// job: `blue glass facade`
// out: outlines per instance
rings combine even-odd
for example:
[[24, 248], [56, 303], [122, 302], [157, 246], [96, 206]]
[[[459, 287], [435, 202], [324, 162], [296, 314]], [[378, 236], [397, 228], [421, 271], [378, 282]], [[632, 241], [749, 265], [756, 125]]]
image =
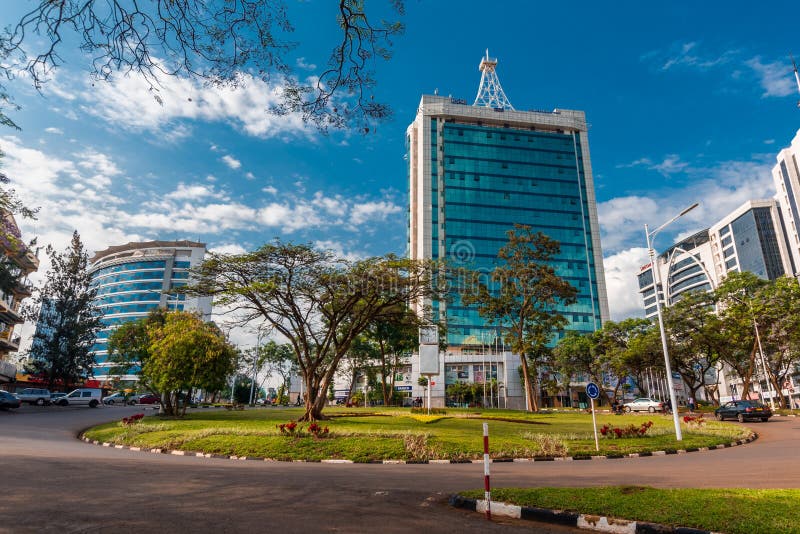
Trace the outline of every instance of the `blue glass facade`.
[[[188, 281], [191, 264], [188, 257], [184, 259], [175, 257], [173, 251], [160, 249], [152, 253], [152, 258], [148, 258], [143, 254], [106, 258], [97, 261], [91, 271], [93, 287], [97, 288], [97, 295], [94, 303], [102, 315], [103, 328], [97, 335], [92, 350], [96, 359], [95, 376], [102, 377], [109, 375], [112, 367], [108, 364], [107, 341], [112, 330], [120, 325], [145, 317], [155, 308], [166, 307], [172, 310], [183, 310], [186, 304], [186, 295], [167, 295], [169, 290], [185, 285]], [[136, 369], [130, 371], [135, 374]]]
[[[419, 234], [430, 231], [430, 257], [434, 259], [445, 259], [482, 272], [489, 272], [496, 266], [498, 250], [507, 243], [507, 233], [516, 224], [530, 225], [534, 232], [541, 232], [560, 243], [561, 250], [552, 263], [558, 275], [569, 281], [578, 291], [577, 303], [558, 310], [570, 321], [566, 329], [589, 332], [600, 328], [608, 307], [601, 304], [605, 299], [605, 287], [598, 288], [598, 273], [602, 273], [599, 250], [594, 250], [599, 230], [593, 210], [593, 189], [587, 186], [585, 135], [576, 131], [534, 128], [532, 123], [525, 128], [518, 125], [490, 124], [458, 118], [424, 117], [428, 123], [421, 144], [427, 145], [425, 154], [409, 154], [410, 165], [428, 169], [430, 180], [412, 172], [412, 198], [419, 185], [429, 189], [423, 193], [430, 203], [430, 221]], [[481, 316], [475, 306], [464, 306], [454, 294], [448, 303], [431, 302], [435, 321], [444, 313], [448, 329], [448, 345], [494, 344], [498, 329]], [[413, 152], [415, 140], [410, 136], [408, 142]], [[417, 224], [412, 213], [411, 233]], [[411, 238], [411, 247], [421, 238]], [[421, 155], [428, 161], [418, 162]]]

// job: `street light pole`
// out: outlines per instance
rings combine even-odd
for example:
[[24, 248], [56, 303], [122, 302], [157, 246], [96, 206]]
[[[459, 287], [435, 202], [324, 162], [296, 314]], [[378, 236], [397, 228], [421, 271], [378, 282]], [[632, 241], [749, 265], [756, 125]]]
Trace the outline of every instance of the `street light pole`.
[[[679, 420], [677, 402], [675, 394], [667, 341], [659, 295], [659, 286], [661, 285], [660, 272], [655, 262], [655, 251], [652, 244], [657, 234], [668, 225], [698, 206], [698, 202], [690, 206], [655, 230], [651, 232], [647, 224], [645, 224], [646, 241], [650, 260], [650, 265], [654, 275], [654, 288], [658, 320], [663, 352], [664, 354], [667, 383], [669, 392], [676, 437], [676, 441], [682, 441], [682, 433]], [[663, 292], [666, 298], [666, 288]]]
[[[763, 372], [764, 372], [765, 380], [767, 383], [770, 394], [770, 404], [773, 411], [775, 410], [775, 405], [774, 401], [775, 393], [772, 386], [765, 362], [765, 359], [761, 343], [760, 336], [755, 316], [752, 311], [752, 306], [750, 306], [753, 319], [756, 336], [761, 363]], [[762, 391], [762, 397], [763, 395], [763, 389]]]

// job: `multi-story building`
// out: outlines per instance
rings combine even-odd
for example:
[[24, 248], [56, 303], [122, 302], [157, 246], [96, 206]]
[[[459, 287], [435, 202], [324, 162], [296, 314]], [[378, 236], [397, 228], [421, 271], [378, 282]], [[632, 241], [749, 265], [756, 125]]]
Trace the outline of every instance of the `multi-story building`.
[[[498, 250], [507, 243], [507, 232], [517, 224], [525, 224], [559, 242], [560, 252], [551, 263], [558, 273], [578, 290], [577, 303], [558, 310], [569, 320], [568, 329], [584, 332], [596, 331], [609, 316], [585, 116], [582, 111], [559, 109], [551, 111], [522, 111], [514, 109], [503, 91], [495, 72], [497, 61], [486, 56], [479, 65], [483, 78], [474, 104], [450, 97], [423, 95], [414, 122], [407, 128], [407, 142], [410, 192], [409, 255], [412, 259], [445, 260], [487, 273], [497, 264]], [[446, 377], [472, 377], [474, 365], [482, 365], [475, 356], [488, 352], [496, 353], [494, 374], [508, 385], [517, 372], [518, 360], [508, 352], [491, 349], [499, 345], [497, 326], [480, 316], [476, 307], [463, 304], [455, 294], [451, 300], [420, 303], [431, 311], [433, 321], [442, 319], [447, 325], [449, 352], [444, 364]]]
[[[658, 292], [662, 306], [669, 306], [677, 302], [687, 292], [714, 289], [729, 272], [751, 272], [766, 280], [772, 280], [792, 272], [791, 254], [786, 239], [780, 210], [776, 199], [748, 201], [710, 227], [684, 239], [665, 250], [655, 259], [661, 283]], [[656, 317], [656, 310], [654, 274], [649, 263], [642, 267], [638, 276], [639, 291], [643, 299], [646, 317]]]
[[2, 224], [2, 230], [0, 234], [0, 260], [4, 274], [0, 289], [0, 383], [14, 381], [18, 370], [15, 365], [8, 361], [10, 352], [14, 352], [19, 349], [20, 337], [13, 334], [15, 325], [22, 323], [23, 319], [20, 314], [20, 304], [23, 299], [30, 296], [32, 292], [32, 286], [26, 277], [38, 269], [39, 261], [35, 254], [23, 243], [20, 231], [12, 214], [7, 213], [0, 213]]
[[[186, 285], [189, 278], [189, 269], [198, 265], [203, 261], [206, 251], [205, 244], [188, 241], [148, 241], [110, 247], [95, 254], [91, 259], [90, 273], [92, 277], [92, 286], [98, 289], [95, 303], [102, 315], [103, 329], [99, 332], [93, 348], [96, 361], [94, 372], [95, 378], [101, 382], [109, 379], [112, 366], [108, 361], [107, 341], [110, 333], [119, 325], [146, 317], [155, 308], [167, 308], [171, 310], [191, 310], [199, 313], [208, 321], [211, 313], [211, 297], [188, 297], [180, 294], [169, 294], [170, 290]], [[119, 378], [123, 380], [136, 380], [136, 375], [130, 374]]]
[[777, 156], [777, 163], [772, 170], [773, 181], [777, 191], [776, 198], [780, 205], [780, 210], [785, 222], [786, 231], [792, 266], [791, 270], [786, 273], [797, 276], [800, 272], [800, 210], [798, 206], [800, 199], [800, 131], [799, 129], [789, 147], [782, 149]]

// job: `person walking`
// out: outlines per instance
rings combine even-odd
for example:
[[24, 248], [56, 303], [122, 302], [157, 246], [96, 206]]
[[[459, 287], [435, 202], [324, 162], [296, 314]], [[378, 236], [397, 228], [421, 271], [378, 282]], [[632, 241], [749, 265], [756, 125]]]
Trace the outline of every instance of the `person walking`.
[[695, 410], [695, 401], [693, 397], [689, 397], [688, 400], [688, 405], [690, 413], [693, 413]]

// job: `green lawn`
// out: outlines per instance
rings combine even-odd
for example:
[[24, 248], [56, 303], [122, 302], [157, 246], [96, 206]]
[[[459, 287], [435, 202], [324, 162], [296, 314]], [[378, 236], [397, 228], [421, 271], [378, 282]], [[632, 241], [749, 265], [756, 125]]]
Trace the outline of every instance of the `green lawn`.
[[[418, 461], [437, 459], [466, 460], [482, 458], [482, 422], [489, 422], [491, 456], [495, 458], [622, 454], [660, 450], [674, 450], [728, 443], [749, 436], [749, 430], [732, 424], [710, 421], [699, 428], [684, 427], [684, 441], [679, 443], [674, 440], [671, 418], [660, 415], [598, 415], [598, 425], [626, 426], [650, 421], [654, 423], [646, 438], [600, 439], [600, 453], [595, 451], [590, 415], [582, 413], [530, 413], [506, 410], [449, 409], [446, 415], [429, 416], [412, 414], [406, 409], [332, 409], [325, 412], [333, 419], [319, 423], [331, 431], [326, 437], [316, 439], [305, 430], [298, 436], [282, 436], [276, 425], [301, 417], [303, 411], [298, 408], [263, 408], [240, 411], [200, 411], [189, 414], [183, 419], [164, 419], [152, 415], [129, 427], [117, 422], [95, 427], [84, 433], [89, 439], [146, 448], [163, 448], [231, 455], [264, 457], [285, 460], [347, 459], [362, 462], [395, 459]], [[309, 426], [301, 423], [298, 429]]]
[[[555, 509], [684, 527], [691, 527], [730, 534], [771, 533], [800, 533], [800, 490], [794, 489], [657, 489], [646, 487], [622, 486], [618, 487], [579, 488], [492, 489], [492, 500], [526, 506]], [[483, 490], [462, 492], [463, 496], [475, 499], [483, 499]]]

